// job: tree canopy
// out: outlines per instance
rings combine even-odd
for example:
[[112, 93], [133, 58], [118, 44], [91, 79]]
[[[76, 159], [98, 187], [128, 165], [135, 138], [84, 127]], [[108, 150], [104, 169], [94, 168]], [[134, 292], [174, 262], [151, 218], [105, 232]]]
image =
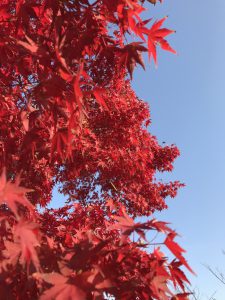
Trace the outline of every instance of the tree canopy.
[[[183, 256], [184, 251], [174, 240], [176, 234], [166, 223], [154, 219], [153, 213], [167, 208], [166, 197], [175, 197], [178, 189], [183, 185], [179, 182], [161, 182], [156, 179], [156, 172], [172, 171], [174, 159], [180, 154], [176, 146], [161, 146], [153, 135], [147, 129], [151, 122], [148, 104], [137, 97], [131, 86], [132, 75], [137, 64], [145, 68], [142, 56], [144, 52], [157, 64], [157, 47], [175, 53], [165, 38], [175, 31], [163, 27], [166, 17], [159, 20], [141, 19], [141, 13], [157, 0], [142, 1], [134, 0], [99, 0], [95, 1], [81, 0], [2, 0], [0, 6], [0, 99], [1, 103], [0, 120], [0, 194], [1, 232], [0, 295], [2, 299], [58, 300], [81, 299], [103, 299], [107, 293], [119, 299], [189, 299], [184, 285], [188, 280], [181, 268], [182, 264], [191, 270]], [[65, 196], [65, 205], [58, 209], [47, 207], [52, 198], [52, 190], [56, 185]], [[172, 261], [165, 257], [160, 246], [166, 246], [175, 257]], [[137, 222], [135, 217], [149, 217], [145, 223]], [[160, 233], [161, 242], [155, 242], [155, 233]], [[148, 241], [145, 235], [147, 231], [152, 240]]]

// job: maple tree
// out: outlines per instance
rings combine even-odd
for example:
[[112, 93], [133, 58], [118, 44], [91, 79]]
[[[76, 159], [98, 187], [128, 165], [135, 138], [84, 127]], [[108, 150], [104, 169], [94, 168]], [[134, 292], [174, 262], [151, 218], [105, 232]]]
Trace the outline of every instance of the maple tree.
[[[136, 65], [145, 66], [141, 53], [145, 52], [157, 63], [157, 47], [175, 53], [165, 38], [175, 31], [163, 27], [166, 18], [157, 21], [141, 19], [141, 14], [145, 9], [145, 4], [156, 4], [156, 0], [99, 0], [95, 1], [81, 0], [2, 0], [0, 6], [0, 98], [1, 104], [0, 117], [0, 223], [1, 236], [0, 249], [0, 299], [39, 299], [43, 300], [58, 299], [105, 299], [105, 293], [121, 299], [189, 299], [184, 284], [189, 282], [182, 269], [182, 265], [191, 270], [183, 256], [184, 250], [174, 241], [176, 234], [168, 225], [153, 218], [154, 211], [167, 208], [166, 198], [175, 196], [182, 184], [177, 181], [166, 183], [158, 182], [155, 178], [156, 172], [171, 171], [179, 151], [176, 146], [161, 146], [147, 130], [150, 121], [149, 106], [137, 97], [131, 87], [130, 81]], [[56, 185], [66, 198], [65, 205], [58, 209], [47, 207], [52, 198], [52, 190]], [[158, 244], [146, 238], [146, 232], [162, 234], [162, 242]], [[172, 261], [164, 256], [161, 247], [167, 247], [175, 257]], [[142, 215], [150, 218], [142, 223], [134, 220]], [[137, 39], [129, 43], [129, 36]], [[182, 291], [176, 293], [176, 287]]]

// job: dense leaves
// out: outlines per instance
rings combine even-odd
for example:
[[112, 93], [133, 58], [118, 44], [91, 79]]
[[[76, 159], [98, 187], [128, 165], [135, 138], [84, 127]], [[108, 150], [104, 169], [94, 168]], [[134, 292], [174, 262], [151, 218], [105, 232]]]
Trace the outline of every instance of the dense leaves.
[[[178, 189], [182, 184], [177, 181], [164, 183], [156, 180], [156, 172], [172, 171], [173, 163], [179, 152], [176, 146], [161, 146], [155, 137], [148, 132], [147, 127], [150, 123], [149, 106], [137, 97], [131, 87], [130, 80], [137, 64], [145, 68], [142, 55], [146, 52], [157, 62], [157, 47], [175, 53], [165, 38], [174, 31], [162, 27], [166, 18], [153, 22], [141, 19], [145, 1], [131, 0], [64, 1], [58, 0], [2, 0], [0, 6], [0, 99], [1, 103], [0, 120], [0, 228], [1, 232], [0, 253], [0, 298], [22, 300], [47, 299], [104, 299], [108, 294], [117, 299], [189, 299], [184, 287], [188, 280], [181, 268], [182, 264], [191, 270], [183, 256], [184, 251], [174, 240], [176, 234], [166, 223], [155, 220], [152, 216], [154, 211], [167, 208], [166, 197], [175, 197]], [[57, 187], [65, 195], [66, 203], [58, 209], [46, 207], [51, 202], [53, 187]], [[171, 262], [161, 251], [160, 245], [167, 247], [175, 257]], [[139, 216], [149, 216], [148, 221], [142, 223], [135, 220]], [[151, 8], [158, 1], [147, 1]], [[154, 240], [158, 232], [161, 241]]]

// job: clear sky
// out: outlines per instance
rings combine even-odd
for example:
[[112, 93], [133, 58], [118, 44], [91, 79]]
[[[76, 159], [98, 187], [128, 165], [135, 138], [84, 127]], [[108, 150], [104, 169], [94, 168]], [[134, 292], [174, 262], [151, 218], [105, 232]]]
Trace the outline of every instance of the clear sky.
[[[180, 179], [187, 186], [180, 191], [178, 197], [169, 201], [169, 209], [163, 213], [157, 214], [157, 218], [171, 222], [173, 227], [183, 236], [178, 241], [187, 251], [186, 257], [194, 271], [199, 275], [196, 277], [190, 276], [193, 287], [199, 289], [199, 300], [209, 300], [214, 293], [214, 300], [225, 300], [225, 287], [201, 264], [206, 264], [225, 273], [225, 256], [221, 253], [225, 246], [225, 0], [164, 0], [163, 5], [149, 6], [151, 10], [147, 12], [146, 17], [153, 16], [160, 18], [170, 15], [165, 24], [168, 28], [174, 29], [178, 32], [169, 38], [172, 46], [178, 51], [178, 55], [160, 51], [157, 70], [152, 64], [148, 66], [146, 72], [139, 68], [135, 71], [133, 85], [135, 90], [140, 97], [150, 103], [152, 124], [150, 129], [151, 133], [157, 136], [160, 142], [164, 141], [169, 144], [175, 143], [181, 151], [181, 157], [176, 161], [174, 173], [166, 175], [167, 180]], [[63, 197], [55, 193], [53, 205], [57, 202], [57, 206], [63, 202]]]
[[150, 103], [152, 124], [150, 132], [157, 136], [160, 142], [165, 141], [169, 144], [174, 143], [178, 146], [181, 152], [180, 158], [176, 160], [174, 173], [165, 177], [169, 179], [178, 179], [186, 183], [186, 188], [182, 189], [176, 199], [169, 200], [169, 209], [161, 214], [157, 214], [157, 218], [170, 221], [172, 225], [183, 237], [178, 241], [187, 251], [186, 257], [198, 276], [190, 278], [194, 287], [199, 289], [199, 300], [210, 299], [213, 293], [216, 300], [225, 300], [225, 287], [201, 264], [208, 264], [213, 268], [217, 268], [225, 274], [225, 256], [221, 253], [225, 246], [225, 94], [225, 0], [219, 0], [164, 0], [164, 4], [151, 8], [146, 15], [160, 18], [169, 15], [166, 26], [177, 31], [169, 40], [171, 44], [178, 52], [178, 56], [163, 52], [159, 52], [159, 61], [157, 70], [152, 63], [145, 73], [140, 69], [135, 73], [133, 86], [140, 97]]

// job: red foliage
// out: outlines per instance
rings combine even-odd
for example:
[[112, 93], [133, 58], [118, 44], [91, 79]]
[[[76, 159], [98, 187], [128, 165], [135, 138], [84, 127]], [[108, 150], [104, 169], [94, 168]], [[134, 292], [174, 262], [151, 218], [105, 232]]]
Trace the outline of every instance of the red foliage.
[[[0, 298], [22, 300], [49, 299], [104, 299], [104, 293], [112, 295], [117, 299], [188, 299], [184, 284], [188, 281], [180, 267], [184, 265], [190, 269], [182, 254], [184, 250], [174, 241], [175, 233], [167, 225], [152, 218], [144, 223], [134, 222], [136, 216], [151, 216], [153, 212], [167, 207], [165, 200], [168, 196], [174, 197], [181, 184], [177, 182], [161, 183], [155, 179], [156, 172], [172, 171], [174, 159], [180, 154], [175, 145], [162, 147], [147, 130], [150, 120], [148, 105], [137, 97], [131, 88], [130, 82], [136, 63], [144, 67], [142, 52], [148, 52], [156, 63], [156, 45], [167, 51], [175, 52], [164, 38], [174, 31], [162, 28], [165, 18], [149, 25], [150, 20], [142, 20], [140, 16], [145, 1], [131, 0], [99, 0], [95, 1], [81, 0], [2, 0], [0, 6], [0, 99], [1, 103], [0, 120], [0, 169], [2, 173], [0, 180], [0, 228], [1, 232], [0, 253]], [[145, 236], [146, 231], [166, 234], [164, 245], [176, 256], [171, 263], [153, 242], [148, 242]], [[68, 200], [61, 209], [48, 209], [47, 204], [51, 201], [53, 188], [57, 185]], [[136, 36], [137, 42], [126, 43], [128, 35]], [[173, 292], [179, 286], [183, 292]], [[156, 0], [147, 0], [152, 4], [156, 4]]]

